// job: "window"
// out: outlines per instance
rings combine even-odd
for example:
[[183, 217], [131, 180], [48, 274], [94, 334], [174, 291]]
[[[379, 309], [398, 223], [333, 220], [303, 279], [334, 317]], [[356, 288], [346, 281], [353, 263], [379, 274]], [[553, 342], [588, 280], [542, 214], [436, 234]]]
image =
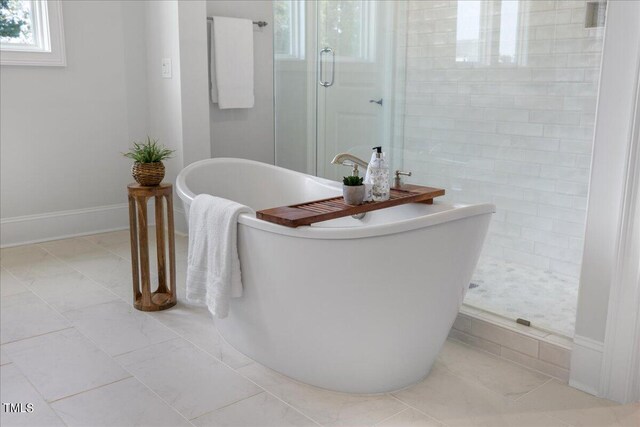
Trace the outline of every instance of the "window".
[[498, 2], [489, 2], [478, 0], [457, 0], [456, 42], [456, 62], [469, 63], [474, 65], [491, 65], [495, 64], [520, 65], [527, 58], [522, 48], [526, 49], [526, 24], [522, 22], [520, 18], [523, 13], [520, 0], [502, 0]]
[[305, 5], [304, 1], [298, 0], [274, 0], [274, 49], [276, 56], [280, 59], [304, 59], [305, 55], [304, 49], [305, 43], [304, 33], [305, 11]]
[[376, 2], [372, 2], [361, 0], [321, 0], [318, 5], [319, 15], [319, 45], [323, 47], [328, 46], [333, 48], [336, 53], [336, 57], [342, 60], [361, 61], [375, 61]]
[[503, 0], [501, 4], [500, 23], [499, 50], [499, 63], [515, 63], [517, 50], [519, 25], [519, 0]]
[[57, 0], [0, 0], [0, 64], [5, 65], [37, 65], [60, 66], [66, 65], [64, 50], [64, 39], [62, 29], [61, 1]]
[[456, 38], [457, 38], [456, 51], [456, 62], [478, 62], [480, 54], [481, 1], [477, 0], [470, 0], [468, 1], [459, 1], [458, 4]]

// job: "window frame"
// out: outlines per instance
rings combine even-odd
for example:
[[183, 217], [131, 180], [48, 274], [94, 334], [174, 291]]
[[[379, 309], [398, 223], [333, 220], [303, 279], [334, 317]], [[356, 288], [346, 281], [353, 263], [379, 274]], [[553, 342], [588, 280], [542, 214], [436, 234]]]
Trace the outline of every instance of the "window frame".
[[372, 2], [368, 0], [360, 0], [362, 6], [361, 17], [362, 24], [359, 31], [360, 39], [360, 45], [357, 55], [343, 55], [339, 53], [335, 55], [336, 61], [347, 63], [376, 63], [376, 50], [377, 36], [376, 32], [378, 15], [376, 2]]
[[[495, 4], [483, 2], [479, 0], [478, 21], [478, 35], [476, 39], [458, 39], [458, 33], [456, 28], [456, 53], [455, 64], [465, 64], [469, 66], [491, 65], [492, 36], [494, 25], [493, 19], [495, 14], [494, 8]], [[476, 44], [475, 58], [470, 59], [466, 56], [458, 55], [458, 50], [461, 43], [474, 41]], [[459, 25], [458, 21], [456, 24]]]
[[17, 45], [1, 44], [0, 49], [0, 65], [35, 66], [66, 66], [66, 58], [63, 27], [62, 10], [62, 2], [58, 0], [31, 0], [33, 13], [34, 37], [37, 41], [37, 45]]
[[376, 61], [376, 51], [377, 35], [375, 31], [377, 27], [376, 23], [377, 17], [377, 4], [374, 2], [363, 1], [362, 21], [363, 25], [361, 29], [361, 50], [359, 58], [349, 56], [349, 59], [362, 62], [372, 63]]
[[306, 43], [305, 36], [305, 25], [306, 5], [304, 0], [290, 0], [291, 9], [290, 14], [291, 29], [290, 36], [290, 49], [288, 53], [275, 53], [276, 60], [305, 60], [305, 47]]

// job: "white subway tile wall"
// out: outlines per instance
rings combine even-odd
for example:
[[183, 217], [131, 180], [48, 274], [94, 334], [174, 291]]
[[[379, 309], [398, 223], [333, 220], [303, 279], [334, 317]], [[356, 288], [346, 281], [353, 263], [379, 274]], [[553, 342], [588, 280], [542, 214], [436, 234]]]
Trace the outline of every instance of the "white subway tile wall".
[[599, 71], [604, 27], [585, 28], [586, 1], [423, 1], [409, 0], [407, 14], [404, 144], [404, 169], [414, 172], [414, 181], [446, 188], [448, 200], [467, 203], [492, 202], [497, 206], [482, 258], [493, 257], [573, 278], [571, 286], [576, 286], [581, 260]]

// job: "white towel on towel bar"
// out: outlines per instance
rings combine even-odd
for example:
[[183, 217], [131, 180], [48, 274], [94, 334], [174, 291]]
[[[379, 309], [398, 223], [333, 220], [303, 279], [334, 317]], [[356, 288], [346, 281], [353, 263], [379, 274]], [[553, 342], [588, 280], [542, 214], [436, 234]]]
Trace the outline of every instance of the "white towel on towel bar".
[[244, 212], [253, 212], [249, 207], [226, 199], [205, 194], [201, 194], [195, 197], [190, 207], [189, 222], [188, 264], [186, 285], [188, 301], [206, 305], [211, 313], [218, 318], [225, 318], [228, 314], [230, 298], [241, 297], [243, 291], [239, 258], [237, 247], [237, 236], [238, 216]]
[[211, 51], [210, 77], [211, 83], [211, 99], [213, 103], [218, 103], [220, 109], [245, 108], [252, 108], [254, 104], [254, 78], [253, 21], [246, 19], [213, 16], [210, 47]]

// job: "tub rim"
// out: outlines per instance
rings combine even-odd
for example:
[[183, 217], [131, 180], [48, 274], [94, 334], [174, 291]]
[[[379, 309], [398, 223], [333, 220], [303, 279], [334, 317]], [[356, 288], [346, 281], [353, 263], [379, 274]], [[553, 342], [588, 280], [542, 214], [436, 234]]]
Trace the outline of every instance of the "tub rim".
[[[456, 204], [434, 201], [433, 206], [439, 206], [445, 208], [445, 210], [383, 224], [369, 225], [364, 225], [353, 227], [328, 227], [304, 226], [293, 228], [280, 225], [256, 218], [254, 213], [244, 213], [239, 216], [238, 222], [249, 227], [276, 234], [300, 238], [321, 239], [350, 239], [380, 236], [405, 232], [478, 215], [495, 213], [495, 205], [490, 203], [472, 204]], [[192, 163], [181, 170], [176, 179], [176, 191], [179, 197], [185, 204], [190, 205], [196, 194], [189, 189], [186, 183], [186, 178], [190, 172], [210, 164], [223, 163], [250, 164], [277, 169], [283, 173], [303, 179], [310, 179], [321, 185], [336, 189], [341, 189], [341, 183], [265, 163], [247, 159], [222, 157], [200, 160]]]

